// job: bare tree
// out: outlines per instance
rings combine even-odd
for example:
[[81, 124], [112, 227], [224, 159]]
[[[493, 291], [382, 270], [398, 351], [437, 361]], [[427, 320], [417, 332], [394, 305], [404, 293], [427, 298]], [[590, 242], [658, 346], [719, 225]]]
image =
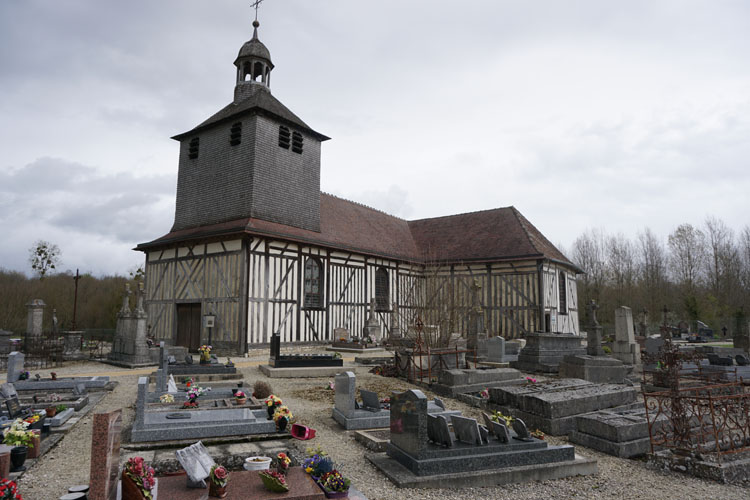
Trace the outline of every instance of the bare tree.
[[33, 247], [29, 248], [29, 261], [34, 272], [38, 275], [39, 279], [43, 279], [49, 272], [55, 270], [59, 264], [61, 251], [57, 245], [43, 240], [38, 240]]
[[591, 299], [600, 299], [602, 289], [604, 285], [606, 276], [605, 238], [603, 230], [599, 228], [588, 230], [578, 237], [573, 244], [571, 258], [585, 273], [580, 279], [579, 291], [582, 295], [580, 303], [587, 303]]
[[706, 239], [703, 232], [689, 224], [681, 224], [668, 236], [669, 258], [670, 269], [678, 284], [686, 288], [687, 293], [694, 294], [697, 286], [701, 284], [706, 262]]
[[638, 238], [639, 262], [639, 272], [640, 280], [646, 300], [648, 309], [652, 311], [660, 310], [665, 301], [667, 277], [666, 268], [666, 252], [663, 244], [648, 227], [643, 232], [639, 233]]

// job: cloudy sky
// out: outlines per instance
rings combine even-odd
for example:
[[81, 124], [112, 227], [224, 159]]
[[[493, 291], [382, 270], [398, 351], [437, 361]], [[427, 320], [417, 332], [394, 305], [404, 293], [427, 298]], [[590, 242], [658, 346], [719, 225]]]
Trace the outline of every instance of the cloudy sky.
[[[321, 189], [408, 219], [423, 218], [514, 205], [554, 242], [568, 247], [585, 229], [596, 227], [631, 237], [647, 226], [663, 237], [684, 221], [699, 225], [711, 214], [737, 230], [747, 224], [750, 205], [750, 3], [742, 0], [609, 1], [387, 0], [372, 2], [345, 0], [265, 0], [260, 11], [260, 38], [270, 49], [275, 66], [272, 93], [312, 127], [334, 139], [323, 144]], [[132, 247], [167, 233], [173, 223], [178, 144], [168, 137], [190, 129], [232, 100], [237, 50], [252, 34], [250, 1], [230, 0], [1, 0], [0, 17], [0, 267], [28, 272], [27, 251], [38, 238], [56, 243], [62, 250], [62, 267], [102, 274], [125, 273], [143, 259]]]

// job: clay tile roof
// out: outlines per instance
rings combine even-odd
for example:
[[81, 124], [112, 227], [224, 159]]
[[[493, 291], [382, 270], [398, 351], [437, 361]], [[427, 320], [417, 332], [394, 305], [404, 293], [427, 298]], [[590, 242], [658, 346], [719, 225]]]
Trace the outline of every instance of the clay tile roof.
[[311, 231], [259, 219], [248, 218], [172, 232], [151, 242], [138, 245], [137, 250], [145, 250], [170, 243], [219, 236], [248, 234], [273, 237], [410, 262], [436, 261], [441, 262], [484, 262], [525, 258], [546, 258], [566, 264], [579, 271], [578, 267], [573, 264], [522, 215], [513, 207], [509, 207], [435, 218], [407, 221], [367, 206], [321, 192], [321, 219], [320, 232]]

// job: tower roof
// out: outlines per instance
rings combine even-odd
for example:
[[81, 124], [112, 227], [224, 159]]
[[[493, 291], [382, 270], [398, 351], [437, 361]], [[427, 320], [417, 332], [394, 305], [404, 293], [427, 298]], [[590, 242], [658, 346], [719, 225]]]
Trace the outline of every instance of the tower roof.
[[258, 29], [259, 24], [257, 20], [253, 22], [254, 31], [252, 39], [244, 43], [239, 52], [234, 64], [237, 65], [241, 58], [261, 58], [266, 60], [273, 67], [270, 52], [266, 46], [258, 39]]

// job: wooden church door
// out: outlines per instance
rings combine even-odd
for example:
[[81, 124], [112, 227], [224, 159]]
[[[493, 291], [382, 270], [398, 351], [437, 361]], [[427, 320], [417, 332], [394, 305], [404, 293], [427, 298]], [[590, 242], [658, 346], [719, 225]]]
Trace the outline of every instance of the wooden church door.
[[177, 304], [177, 332], [176, 345], [186, 347], [192, 352], [197, 351], [200, 344], [201, 322], [201, 303], [191, 303], [187, 304]]

